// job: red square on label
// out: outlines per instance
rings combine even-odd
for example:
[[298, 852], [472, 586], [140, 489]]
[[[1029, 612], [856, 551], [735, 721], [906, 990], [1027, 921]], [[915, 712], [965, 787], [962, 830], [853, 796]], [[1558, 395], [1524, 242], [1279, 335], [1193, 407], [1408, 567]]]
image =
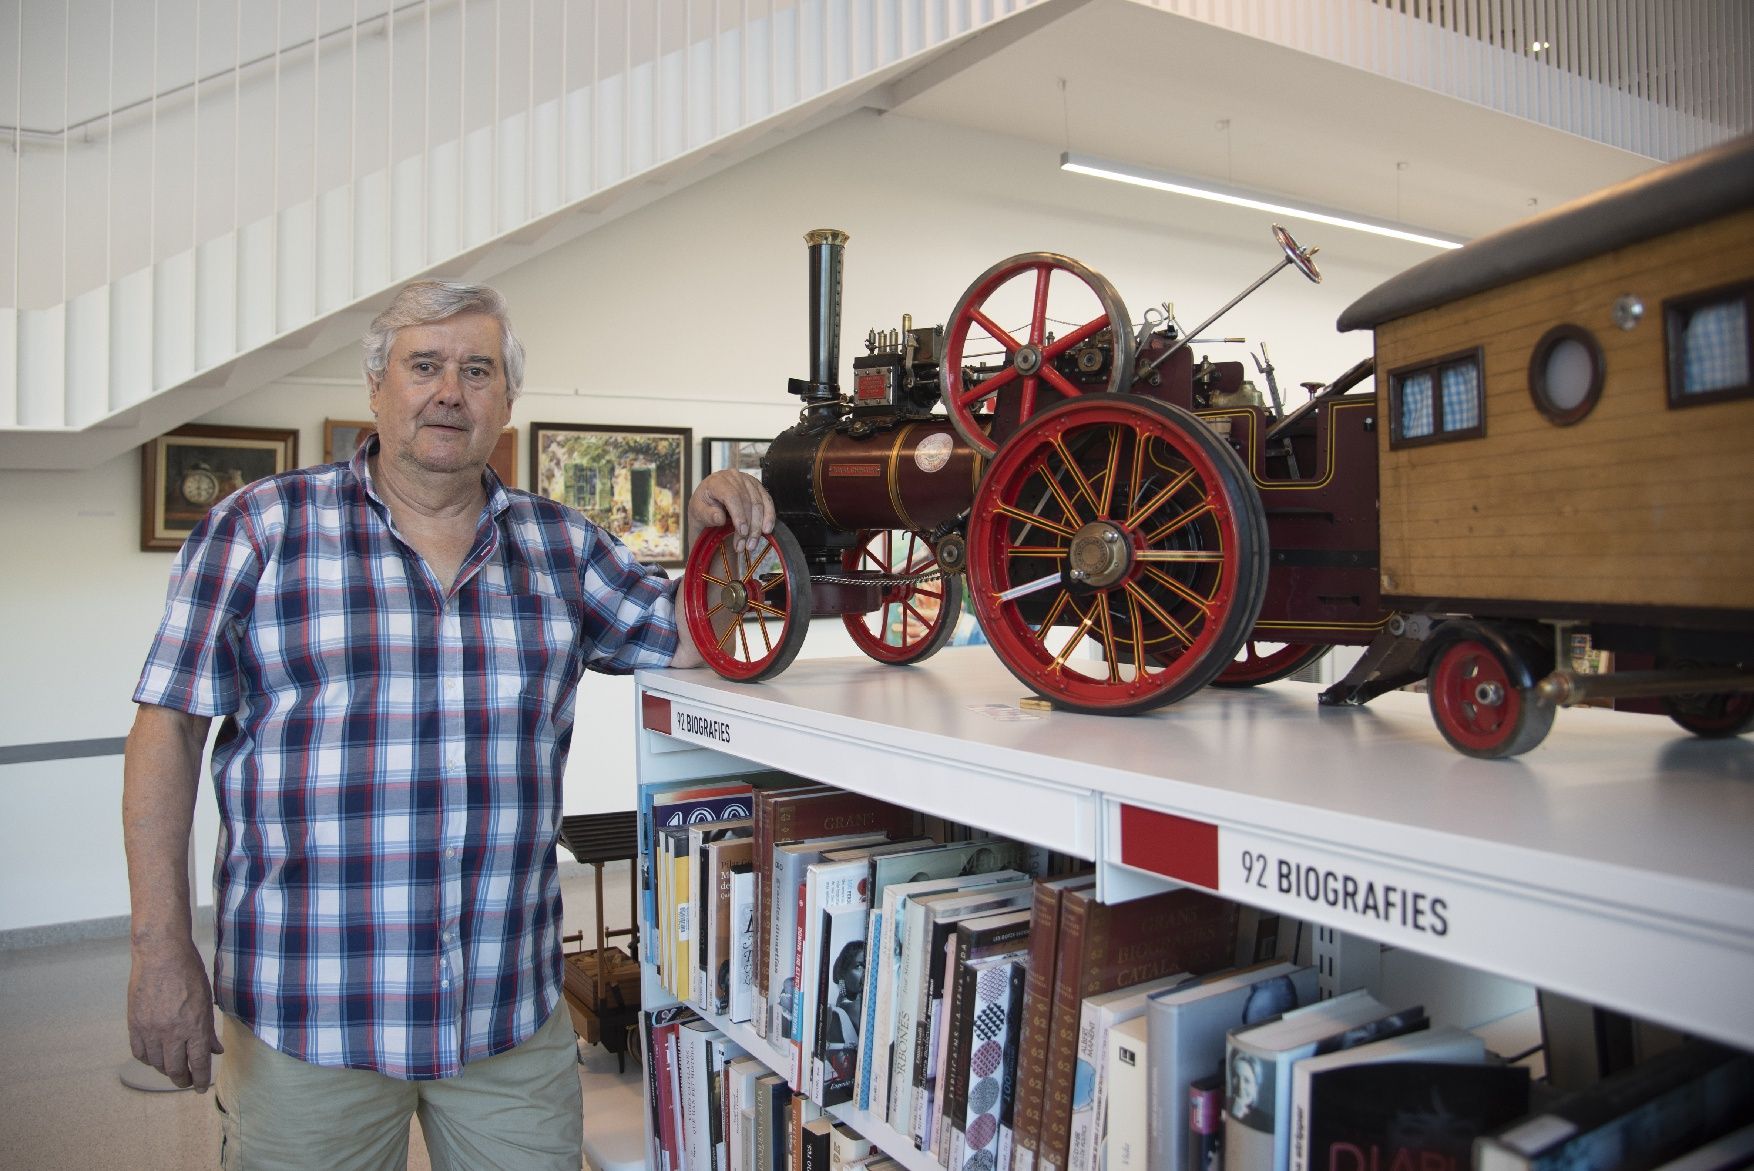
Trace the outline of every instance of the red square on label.
[[672, 713], [671, 700], [641, 691], [641, 715], [643, 728], [668, 735], [672, 729]]
[[1219, 890], [1218, 826], [1157, 811], [1121, 805], [1121, 863], [1157, 873], [1173, 879], [1213, 890]]

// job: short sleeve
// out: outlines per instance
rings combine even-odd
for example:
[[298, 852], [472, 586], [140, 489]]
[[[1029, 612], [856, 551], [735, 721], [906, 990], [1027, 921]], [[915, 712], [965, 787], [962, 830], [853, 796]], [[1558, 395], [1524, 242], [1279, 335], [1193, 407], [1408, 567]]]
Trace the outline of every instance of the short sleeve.
[[159, 705], [202, 717], [234, 713], [239, 703], [239, 646], [245, 621], [253, 605], [263, 562], [250, 532], [247, 514], [235, 497], [209, 512], [190, 534], [173, 564], [165, 614], [154, 640], [133, 697], [136, 703]]
[[600, 527], [588, 526], [584, 537], [581, 589], [587, 621], [586, 666], [599, 672], [622, 675], [640, 667], [667, 667], [679, 646], [674, 600], [676, 584], [638, 562], [626, 546]]

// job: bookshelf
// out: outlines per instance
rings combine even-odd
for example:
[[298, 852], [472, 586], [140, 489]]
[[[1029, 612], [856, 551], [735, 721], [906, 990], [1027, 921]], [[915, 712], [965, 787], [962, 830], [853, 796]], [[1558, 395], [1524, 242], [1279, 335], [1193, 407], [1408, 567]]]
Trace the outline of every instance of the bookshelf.
[[[711, 776], [766, 765], [1092, 860], [1103, 901], [1125, 901], [1185, 880], [1237, 900], [1481, 971], [1517, 979], [1750, 1050], [1754, 1043], [1754, 804], [1754, 743], [1694, 740], [1666, 719], [1585, 708], [1561, 712], [1545, 745], [1515, 761], [1481, 762], [1453, 753], [1432, 724], [1424, 695], [1393, 693], [1355, 710], [1318, 708], [1315, 685], [1286, 682], [1246, 691], [1207, 690], [1177, 705], [1130, 720], [1018, 709], [1027, 691], [986, 648], [960, 648], [912, 668], [886, 667], [864, 658], [801, 661], [766, 684], [733, 684], [705, 671], [641, 671], [637, 758], [641, 783]], [[934, 1168], [904, 1143], [891, 1153], [917, 1171]], [[649, 969], [644, 989], [649, 1007], [670, 1001]], [[759, 1056], [747, 1029], [726, 1024], [724, 1030]], [[887, 1151], [871, 1119], [848, 1119]]]

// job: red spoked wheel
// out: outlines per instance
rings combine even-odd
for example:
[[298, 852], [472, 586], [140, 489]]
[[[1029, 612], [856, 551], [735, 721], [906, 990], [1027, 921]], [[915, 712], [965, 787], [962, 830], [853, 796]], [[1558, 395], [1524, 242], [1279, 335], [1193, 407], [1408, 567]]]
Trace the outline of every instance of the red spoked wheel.
[[797, 540], [783, 524], [777, 524], [754, 555], [740, 548], [730, 525], [703, 533], [689, 556], [681, 586], [684, 616], [696, 645], [708, 666], [727, 680], [756, 681], [780, 673], [793, 661], [807, 633], [811, 606], [807, 564]]
[[1257, 686], [1287, 678], [1324, 657], [1331, 648], [1320, 644], [1280, 644], [1249, 639], [1234, 660], [1212, 682], [1212, 686], [1240, 688]]
[[1505, 651], [1477, 638], [1460, 638], [1439, 651], [1430, 672], [1428, 698], [1436, 725], [1454, 748], [1470, 756], [1492, 759], [1518, 755], [1538, 745], [1551, 729], [1555, 708], [1534, 701], [1532, 690], [1517, 685], [1516, 678], [1529, 676], [1524, 664], [1508, 661]]
[[[1134, 342], [1125, 305], [1108, 280], [1074, 259], [1050, 253], [1026, 253], [1007, 259], [983, 273], [962, 296], [948, 320], [940, 378], [948, 414], [958, 434], [983, 456], [992, 457], [999, 446], [976, 416], [996, 412], [1002, 400], [1015, 402], [1017, 421], [1024, 422], [1061, 396], [1076, 397], [1086, 390], [1054, 366], [1063, 355], [1108, 331], [1106, 382], [1099, 389], [1112, 393], [1130, 386], [1134, 373]], [[1001, 361], [1003, 368], [976, 381], [970, 371], [990, 358]], [[1102, 373], [1102, 353], [1089, 349], [1090, 375]]]
[[[843, 622], [858, 648], [877, 661], [897, 665], [920, 662], [940, 650], [953, 635], [961, 612], [961, 591], [957, 578], [948, 575], [921, 582], [883, 585], [879, 609], [865, 614], [842, 614]], [[842, 555], [842, 570], [849, 574], [867, 574], [885, 578], [915, 577], [939, 571], [936, 553], [924, 537], [908, 531], [866, 530], [859, 532], [857, 545]]]
[[1126, 395], [1104, 395], [1059, 404], [1029, 423], [1001, 449], [976, 494], [969, 536], [969, 589], [979, 621], [1000, 659], [1025, 684], [1067, 710], [1128, 715], [1173, 702], [1204, 686], [1231, 664], [1253, 628], [1265, 591], [1269, 553], [1264, 508], [1235, 452], [1194, 415], [1170, 404]]

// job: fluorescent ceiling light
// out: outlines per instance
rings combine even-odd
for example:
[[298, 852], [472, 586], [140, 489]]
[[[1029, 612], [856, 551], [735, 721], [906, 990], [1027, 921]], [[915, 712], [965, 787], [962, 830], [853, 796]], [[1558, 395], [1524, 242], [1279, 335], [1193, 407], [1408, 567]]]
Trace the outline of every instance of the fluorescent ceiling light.
[[1232, 204], [1280, 215], [1367, 232], [1444, 249], [1461, 247], [1460, 241], [1436, 236], [1391, 222], [1365, 219], [1335, 210], [1309, 206], [1297, 206], [1265, 199], [1245, 189], [1203, 179], [1197, 179], [1115, 163], [1089, 156], [1062, 153], [1061, 170], [1098, 177], [1167, 192]]

